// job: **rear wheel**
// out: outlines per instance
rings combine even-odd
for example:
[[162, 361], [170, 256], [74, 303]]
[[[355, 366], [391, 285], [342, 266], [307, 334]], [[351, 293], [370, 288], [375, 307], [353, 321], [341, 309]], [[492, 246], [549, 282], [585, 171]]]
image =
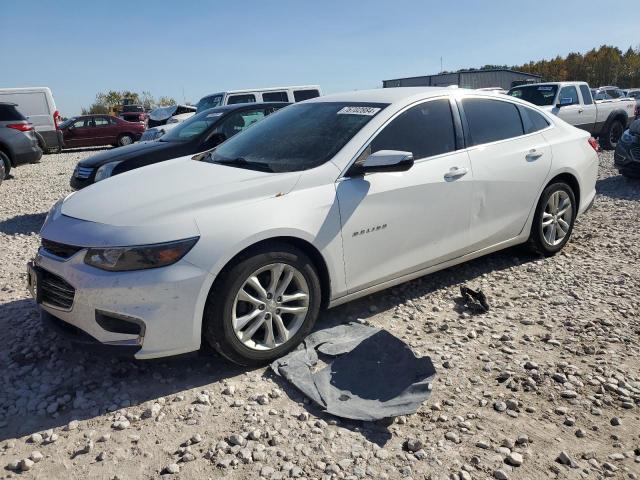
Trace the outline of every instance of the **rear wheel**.
[[619, 120], [614, 120], [609, 126], [608, 130], [601, 138], [601, 144], [604, 149], [609, 150], [614, 150], [616, 146], [624, 131], [623, 123]]
[[0, 151], [0, 185], [4, 179], [9, 178], [9, 174], [11, 169], [11, 165], [10, 161], [8, 157], [4, 152]]
[[545, 188], [539, 200], [530, 233], [529, 244], [535, 251], [546, 256], [552, 256], [563, 248], [570, 238], [577, 213], [577, 207], [574, 193], [570, 186], [562, 182], [558, 182], [550, 185]]
[[244, 256], [223, 272], [212, 289], [205, 307], [203, 333], [207, 342], [226, 358], [240, 365], [255, 366], [267, 363], [285, 354], [297, 346], [309, 333], [318, 316], [321, 300], [320, 280], [313, 263], [303, 252], [286, 244], [266, 244]]
[[123, 134], [118, 137], [118, 146], [124, 146], [132, 144], [134, 140], [132, 136], [129, 134]]

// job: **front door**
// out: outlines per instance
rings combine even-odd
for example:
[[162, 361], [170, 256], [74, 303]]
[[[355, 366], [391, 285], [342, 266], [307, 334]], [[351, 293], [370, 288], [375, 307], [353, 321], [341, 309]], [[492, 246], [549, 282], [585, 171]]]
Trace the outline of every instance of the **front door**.
[[466, 151], [456, 150], [460, 147], [454, 127], [451, 106], [448, 99], [436, 99], [411, 107], [396, 117], [373, 139], [357, 161], [363, 161], [369, 154], [381, 150], [396, 150], [413, 152], [415, 165], [407, 172], [389, 173], [377, 173], [340, 179], [336, 186], [341, 216], [344, 258], [348, 291], [353, 292], [413, 272], [463, 254], [468, 246], [469, 216], [473, 182], [470, 162]]
[[67, 147], [82, 147], [91, 145], [91, 141], [93, 134], [93, 119], [86, 117], [85, 118], [81, 118], [75, 121], [69, 126], [64, 134], [64, 142]]

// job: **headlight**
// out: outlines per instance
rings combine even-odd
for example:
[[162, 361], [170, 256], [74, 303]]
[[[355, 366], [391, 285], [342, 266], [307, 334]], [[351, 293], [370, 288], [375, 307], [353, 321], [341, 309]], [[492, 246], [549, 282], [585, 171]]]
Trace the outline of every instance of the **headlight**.
[[179, 120], [173, 117], [172, 117], [168, 119], [166, 123], [169, 124], [175, 123], [179, 123]]
[[115, 161], [106, 164], [98, 168], [95, 177], [95, 182], [98, 182], [111, 176], [113, 171], [115, 167], [121, 163], [121, 161]]
[[110, 271], [130, 271], [164, 267], [175, 263], [185, 256], [196, 243], [200, 237], [195, 237], [188, 239], [165, 243], [139, 246], [106, 248], [90, 248], [85, 255], [85, 263], [100, 269]]

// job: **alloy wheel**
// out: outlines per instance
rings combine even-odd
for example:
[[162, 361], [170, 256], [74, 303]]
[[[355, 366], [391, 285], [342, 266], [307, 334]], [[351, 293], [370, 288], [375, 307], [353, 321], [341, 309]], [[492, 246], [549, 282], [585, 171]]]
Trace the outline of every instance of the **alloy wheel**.
[[124, 146], [129, 145], [133, 143], [132, 138], [129, 136], [126, 135], [122, 137], [121, 138], [120, 142], [122, 146]]
[[6, 175], [6, 170], [4, 162], [1, 158], [0, 161], [0, 185], [1, 185]]
[[256, 350], [270, 350], [281, 346], [293, 337], [302, 326], [309, 308], [310, 289], [304, 276], [297, 268], [285, 263], [275, 263], [260, 268], [247, 277], [235, 297], [232, 308], [232, 325], [235, 335], [246, 347]]
[[548, 245], [555, 246], [561, 244], [569, 232], [573, 217], [573, 208], [571, 200], [568, 194], [562, 190], [557, 190], [549, 197], [542, 216], [542, 228], [544, 240]]

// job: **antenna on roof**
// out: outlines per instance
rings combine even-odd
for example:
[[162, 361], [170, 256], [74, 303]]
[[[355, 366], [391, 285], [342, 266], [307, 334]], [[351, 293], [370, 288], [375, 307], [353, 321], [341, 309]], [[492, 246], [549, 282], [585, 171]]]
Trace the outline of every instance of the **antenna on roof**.
[[440, 73], [444, 72], [443, 71], [443, 58], [441, 55], [440, 60], [441, 67], [440, 69]]

